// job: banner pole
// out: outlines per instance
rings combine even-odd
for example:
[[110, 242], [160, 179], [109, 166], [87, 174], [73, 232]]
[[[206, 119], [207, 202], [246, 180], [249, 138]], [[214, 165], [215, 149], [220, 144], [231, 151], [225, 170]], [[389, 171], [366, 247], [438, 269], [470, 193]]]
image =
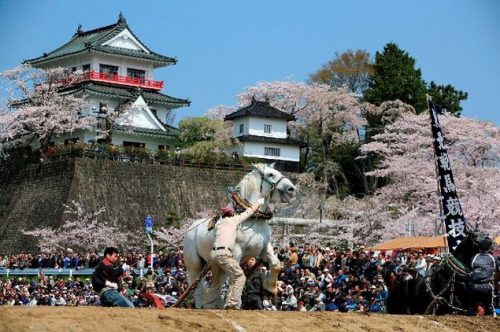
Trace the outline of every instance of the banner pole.
[[435, 165], [437, 185], [439, 198], [440, 216], [441, 223], [444, 228], [444, 236], [448, 245], [448, 252], [453, 253], [461, 242], [465, 239], [467, 230], [467, 222], [463, 214], [463, 211], [458, 197], [457, 190], [453, 177], [450, 160], [446, 146], [446, 142], [444, 134], [442, 130], [436, 108], [432, 101], [431, 97], [427, 94], [427, 103], [431, 124], [431, 128], [435, 158]]

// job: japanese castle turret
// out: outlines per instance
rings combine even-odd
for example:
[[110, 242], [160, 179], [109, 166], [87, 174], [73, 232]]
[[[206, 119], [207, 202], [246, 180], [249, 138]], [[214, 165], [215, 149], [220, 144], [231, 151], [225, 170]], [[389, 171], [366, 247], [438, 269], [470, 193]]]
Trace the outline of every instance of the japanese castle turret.
[[231, 150], [241, 156], [248, 157], [267, 163], [276, 162], [275, 168], [286, 171], [299, 171], [300, 155], [300, 149], [306, 146], [304, 143], [293, 139], [289, 137], [287, 123], [296, 119], [294, 116], [271, 106], [268, 101], [262, 101], [252, 100], [251, 104], [225, 116], [224, 121], [232, 121], [233, 129], [233, 137], [243, 144], [240, 146], [236, 146]]
[[131, 30], [121, 12], [117, 23], [88, 31], [83, 31], [80, 25], [69, 42], [54, 50], [39, 57], [24, 61], [34, 67], [43, 69], [61, 67], [70, 68], [79, 77], [76, 84], [72, 84], [60, 91], [63, 93], [85, 98], [89, 106], [88, 112], [94, 114], [99, 118], [98, 127], [94, 130], [81, 131], [67, 134], [62, 137], [57, 138], [56, 142], [67, 142], [71, 141], [92, 142], [104, 138], [101, 134], [106, 128], [106, 114], [113, 110], [118, 111], [126, 107], [132, 110], [125, 120], [119, 120], [112, 127], [111, 144], [141, 147], [154, 151], [175, 147], [179, 130], [167, 124], [172, 120], [174, 109], [189, 106], [190, 100], [172, 97], [160, 92], [164, 87], [164, 81], [154, 80], [153, 73], [154, 69], [176, 64], [176, 59], [156, 53], [143, 44]]

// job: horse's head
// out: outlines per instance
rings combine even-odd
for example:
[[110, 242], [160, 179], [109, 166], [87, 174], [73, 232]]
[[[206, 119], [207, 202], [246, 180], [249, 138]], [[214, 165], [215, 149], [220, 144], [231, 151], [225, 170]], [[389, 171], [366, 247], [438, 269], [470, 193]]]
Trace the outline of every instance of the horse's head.
[[296, 193], [296, 188], [291, 181], [274, 168], [274, 164], [269, 165], [263, 164], [255, 164], [253, 171], [246, 175], [240, 184], [241, 195], [249, 200], [254, 201], [260, 198], [266, 198], [267, 203], [289, 203]]
[[478, 253], [481, 250], [488, 250], [492, 249], [493, 244], [492, 240], [486, 232], [480, 231], [477, 227], [473, 230], [465, 231], [466, 237], [463, 242], [460, 243], [454, 253], [455, 256], [464, 263], [468, 265], [472, 259], [474, 255]]
[[493, 249], [493, 242], [492, 240], [487, 233], [481, 231], [476, 228], [474, 231], [466, 233], [471, 239], [475, 251], [482, 250], [489, 250]]

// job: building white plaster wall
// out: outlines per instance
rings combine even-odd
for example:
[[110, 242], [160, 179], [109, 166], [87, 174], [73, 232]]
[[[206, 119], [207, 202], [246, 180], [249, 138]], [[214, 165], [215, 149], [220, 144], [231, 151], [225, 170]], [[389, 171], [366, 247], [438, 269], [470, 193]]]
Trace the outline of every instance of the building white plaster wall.
[[[162, 137], [121, 132], [116, 132], [112, 134], [112, 144], [119, 145], [123, 145], [123, 141], [141, 143], [145, 144], [145, 148], [156, 153], [160, 145], [169, 147], [170, 151], [173, 151], [178, 144], [176, 139], [169, 137]], [[77, 139], [83, 143], [88, 143], [96, 140], [96, 132], [89, 130], [79, 130], [72, 133], [67, 133], [56, 136], [53, 137], [52, 142], [58, 144], [62, 144], [67, 139]]]
[[77, 67], [77, 72], [82, 70], [82, 66], [86, 64], [90, 64], [91, 60], [90, 54], [86, 54], [76, 55], [69, 57], [64, 58], [59, 60], [51, 61], [48, 65], [44, 65], [44, 68], [55, 68], [59, 67], [68, 68]]
[[146, 71], [146, 79], [153, 79], [153, 66], [150, 62], [142, 60], [137, 60], [126, 57], [114, 56], [102, 54], [93, 54], [92, 59], [92, 65], [91, 63], [92, 70], [99, 71], [99, 65], [102, 64], [118, 66], [118, 75], [127, 76], [127, 68], [131, 68], [138, 69]]
[[[286, 120], [281, 119], [269, 118], [253, 117], [249, 117], [249, 123], [248, 127], [250, 136], [251, 135], [281, 138], [287, 138], [287, 124]], [[264, 125], [271, 125], [271, 133], [264, 133]]]
[[89, 106], [89, 110], [91, 114], [95, 115], [99, 112], [99, 108], [101, 103], [105, 104], [107, 106], [108, 110], [113, 110], [120, 104], [121, 100], [117, 99], [109, 98], [101, 98], [95, 95], [90, 95], [86, 97], [87, 102]]
[[116, 145], [123, 145], [124, 141], [128, 142], [145, 143], [145, 148], [151, 151], [158, 151], [158, 145], [168, 146], [171, 152], [178, 143], [175, 139], [167, 137], [163, 138], [153, 136], [128, 133], [120, 132], [119, 133], [115, 132], [112, 136], [112, 143]]
[[165, 124], [165, 123], [170, 124], [167, 120], [171, 121], [169, 120], [171, 119], [167, 119], [167, 114], [169, 114], [172, 112], [170, 108], [166, 107], [165, 105], [152, 103], [153, 104], [149, 104], [149, 107], [156, 110], [157, 117], [159, 118], [161, 122]]
[[[294, 146], [277, 144], [266, 143], [254, 142], [244, 142], [244, 149], [243, 156], [261, 158], [275, 160], [293, 161], [298, 162], [300, 161], [300, 150], [298, 146]], [[265, 147], [276, 148], [280, 149], [280, 157], [272, 156], [266, 156], [264, 153]]]
[[[234, 119], [233, 122], [233, 137], [236, 137], [244, 135], [248, 135], [249, 131], [249, 121], [248, 117], [241, 117], [243, 118]], [[240, 125], [243, 124], [244, 128], [242, 129], [244, 129], [242, 133], [240, 133]]]

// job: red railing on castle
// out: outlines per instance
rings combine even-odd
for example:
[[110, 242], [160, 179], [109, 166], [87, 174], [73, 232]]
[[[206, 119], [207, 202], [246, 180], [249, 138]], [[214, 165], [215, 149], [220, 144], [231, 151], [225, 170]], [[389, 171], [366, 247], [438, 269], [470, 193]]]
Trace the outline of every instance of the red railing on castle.
[[88, 80], [109, 83], [138, 87], [157, 90], [160, 90], [164, 88], [164, 82], [162, 81], [149, 80], [141, 78], [131, 77], [99, 72], [95, 71], [89, 71], [81, 74], [81, 80], [85, 81]]

